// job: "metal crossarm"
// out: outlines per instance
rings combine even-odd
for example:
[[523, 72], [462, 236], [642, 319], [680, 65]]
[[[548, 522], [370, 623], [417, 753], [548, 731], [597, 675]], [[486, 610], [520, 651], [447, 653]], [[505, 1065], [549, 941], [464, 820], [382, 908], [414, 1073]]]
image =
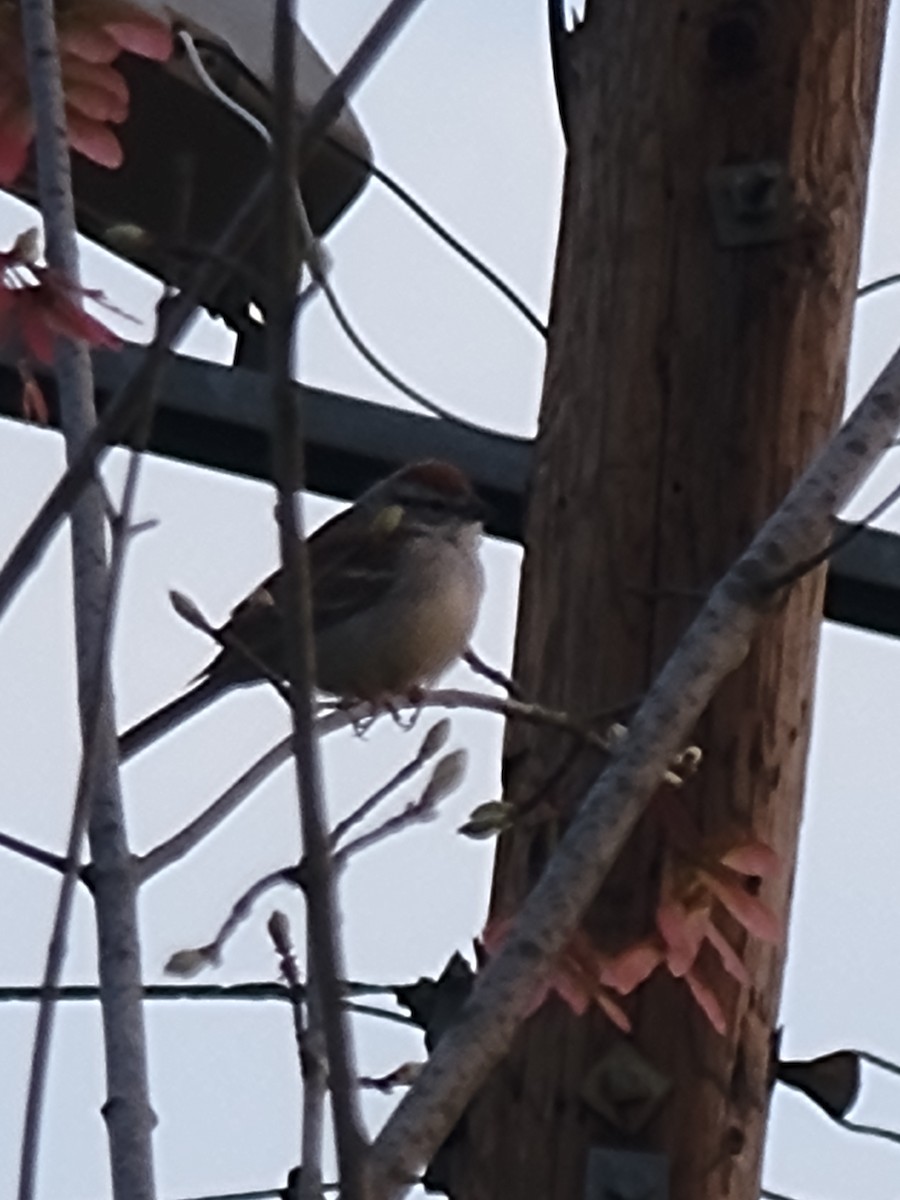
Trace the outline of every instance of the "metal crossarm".
[[[482, 434], [451, 423], [329, 391], [298, 385], [298, 395], [302, 395], [307, 447], [307, 484], [313, 491], [349, 500], [378, 478], [415, 457], [443, 457], [465, 469], [489, 505], [488, 532], [498, 538], [519, 542], [531, 451], [530, 440], [499, 434]], [[170, 367], [150, 446], [154, 453], [206, 467], [262, 479], [270, 478], [268, 386], [264, 374], [248, 367], [220, 365], [178, 355]], [[900, 636], [900, 535], [866, 529], [837, 552], [829, 566], [824, 613], [831, 620], [882, 634]], [[127, 346], [121, 353], [97, 352], [94, 357], [98, 407], [129, 378], [143, 350]], [[0, 363], [0, 415], [20, 419], [22, 383], [15, 368]], [[45, 383], [53, 423], [55, 414], [52, 380]]]

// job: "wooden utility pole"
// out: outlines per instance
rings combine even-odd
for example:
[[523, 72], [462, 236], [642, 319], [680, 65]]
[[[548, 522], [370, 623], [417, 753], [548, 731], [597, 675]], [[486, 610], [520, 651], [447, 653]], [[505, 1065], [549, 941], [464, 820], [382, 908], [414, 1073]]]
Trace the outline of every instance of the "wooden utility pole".
[[[567, 39], [569, 148], [542, 410], [527, 530], [515, 674], [526, 695], [585, 717], [642, 693], [681, 635], [707, 589], [749, 539], [835, 425], [841, 410], [887, 0], [589, 0], [583, 24]], [[731, 982], [711, 958], [700, 961], [727, 1010], [729, 1032], [714, 1033], [682, 983], [658, 971], [628, 1003], [636, 1032], [627, 1040], [598, 1013], [577, 1019], [554, 999], [532, 1017], [457, 1131], [449, 1183], [455, 1200], [610, 1200], [614, 1196], [662, 1197], [653, 1187], [631, 1191], [620, 1181], [621, 1151], [657, 1152], [673, 1200], [756, 1200], [769, 1094], [770, 1036], [777, 1015], [784, 950], [741, 938], [735, 925], [728, 930], [752, 975], [749, 989]], [[782, 877], [762, 890], [767, 902], [787, 918], [804, 781], [822, 598], [822, 575], [804, 579], [773, 612], [756, 647], [714, 701], [696, 734], [706, 762], [684, 799], [708, 833], [739, 824], [774, 845], [784, 862]], [[511, 728], [505, 752], [505, 795], [532, 813], [498, 847], [492, 911], [513, 912], [540, 871], [559, 830], [545, 808], [564, 816], [599, 767], [596, 757], [559, 733]], [[642, 823], [585, 925], [598, 947], [611, 950], [650, 929], [666, 845], [652, 811]], [[589, 1189], [588, 1152], [598, 1146], [615, 1151]]]

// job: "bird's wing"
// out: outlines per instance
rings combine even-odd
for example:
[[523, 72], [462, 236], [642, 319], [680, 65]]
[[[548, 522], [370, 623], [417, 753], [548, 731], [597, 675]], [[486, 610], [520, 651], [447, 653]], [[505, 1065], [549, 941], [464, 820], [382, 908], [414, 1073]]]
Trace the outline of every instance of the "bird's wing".
[[[407, 539], [400, 529], [404, 510], [399, 506], [388, 506], [371, 515], [349, 510], [338, 515], [316, 531], [309, 541], [310, 568], [312, 581], [314, 627], [317, 631], [326, 629], [377, 603], [391, 587], [396, 578], [398, 558]], [[362, 537], [360, 521], [367, 522]]]
[[[308, 542], [311, 575], [313, 582], [313, 622], [315, 631], [322, 631], [350, 617], [356, 612], [377, 603], [391, 586], [396, 576], [397, 560], [405, 540], [399, 529], [404, 514], [400, 506], [389, 506], [372, 515], [350, 510], [342, 512], [317, 529]], [[222, 631], [250, 649], [256, 657], [280, 673], [283, 656], [281, 624], [285, 588], [283, 573], [278, 569], [234, 608]], [[260, 671], [235, 649], [225, 646], [203, 675], [247, 681], [260, 677]], [[364, 536], [360, 536], [360, 520], [370, 521]]]

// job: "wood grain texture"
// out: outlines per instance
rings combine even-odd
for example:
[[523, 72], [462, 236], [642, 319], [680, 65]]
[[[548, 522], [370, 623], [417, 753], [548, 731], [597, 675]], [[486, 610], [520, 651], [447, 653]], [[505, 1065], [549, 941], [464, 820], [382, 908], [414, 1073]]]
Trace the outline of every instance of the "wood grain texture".
[[[887, 0], [642, 0], [593, 0], [569, 43], [571, 131], [541, 419], [527, 527], [515, 674], [526, 694], [583, 717], [640, 694], [671, 651], [704, 594], [779, 501], [840, 417]], [[769, 1036], [777, 1014], [784, 951], [749, 943], [744, 951], [753, 986], [741, 989], [703, 959], [728, 1012], [731, 1032], [723, 1039], [706, 1024], [683, 985], [657, 975], [634, 997], [635, 1047], [672, 1083], [669, 1095], [643, 1129], [625, 1137], [584, 1100], [585, 1081], [619, 1036], [600, 1015], [577, 1020], [553, 1002], [525, 1024], [509, 1057], [469, 1111], [440, 1167], [457, 1200], [584, 1200], [587, 1149], [598, 1144], [665, 1151], [671, 1158], [671, 1200], [756, 1200], [768, 1100]], [[722, 689], [696, 733], [707, 763], [689, 793], [691, 807], [707, 831], [740, 821], [776, 846], [788, 865], [764, 898], [787, 917], [803, 791], [823, 585], [821, 574], [802, 582], [775, 608], [751, 656]], [[710, 168], [765, 160], [782, 164], [792, 183], [795, 216], [788, 237], [769, 245], [724, 249], [716, 239], [706, 180]], [[596, 772], [598, 761], [556, 732], [510, 728], [504, 760], [506, 798], [524, 804], [540, 794], [564, 815]], [[615, 947], [648, 929], [664, 851], [651, 813], [643, 822], [585, 923], [600, 946]], [[498, 846], [493, 912], [513, 912], [551, 851], [558, 829], [547, 821], [517, 830]]]

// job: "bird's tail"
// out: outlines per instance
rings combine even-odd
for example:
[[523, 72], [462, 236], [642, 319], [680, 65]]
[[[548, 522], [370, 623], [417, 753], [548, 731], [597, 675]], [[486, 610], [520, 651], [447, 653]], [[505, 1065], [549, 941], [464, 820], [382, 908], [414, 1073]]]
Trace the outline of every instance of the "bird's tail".
[[118, 745], [120, 762], [126, 761], [215, 700], [233, 685], [220, 679], [206, 677], [188, 690], [132, 726], [119, 736]]

